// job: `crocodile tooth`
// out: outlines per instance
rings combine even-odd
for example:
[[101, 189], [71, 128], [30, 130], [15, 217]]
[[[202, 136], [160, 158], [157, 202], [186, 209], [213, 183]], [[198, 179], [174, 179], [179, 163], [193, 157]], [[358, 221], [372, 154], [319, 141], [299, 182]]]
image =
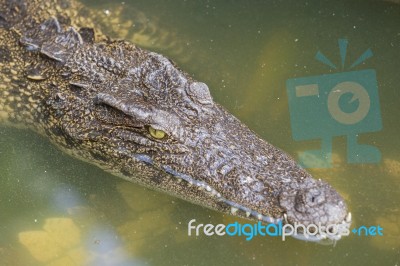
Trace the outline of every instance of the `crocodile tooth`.
[[346, 217], [346, 219], [345, 217], [346, 222], [351, 222], [352, 218], [351, 212], [349, 212]]
[[206, 186], [206, 190], [209, 192], [212, 190], [210, 186]]
[[89, 87], [89, 85], [81, 82], [78, 82], [70, 81], [69, 84], [75, 86], [75, 87], [84, 88], [84, 89]]
[[180, 178], [178, 178], [177, 181], [179, 183], [183, 180]]
[[235, 214], [238, 210], [238, 208], [232, 207], [231, 208], [231, 214]]
[[46, 78], [46, 77], [39, 74], [35, 75], [27, 75], [27, 78], [31, 80], [40, 81], [45, 80]]
[[258, 214], [257, 217], [258, 220], [262, 220], [263, 216], [260, 214]]
[[246, 212], [246, 217], [249, 217], [251, 213], [250, 212]]
[[283, 217], [284, 215], [284, 219], [286, 223], [287, 224], [288, 224], [287, 215], [285, 212], [284, 214]]

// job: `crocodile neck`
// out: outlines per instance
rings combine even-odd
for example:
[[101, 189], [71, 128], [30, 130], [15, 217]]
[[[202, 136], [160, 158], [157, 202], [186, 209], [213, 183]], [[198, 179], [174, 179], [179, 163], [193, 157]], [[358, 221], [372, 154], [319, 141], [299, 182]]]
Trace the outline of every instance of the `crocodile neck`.
[[[24, 126], [31, 128], [42, 133], [44, 123], [42, 123], [45, 109], [45, 102], [55, 93], [60, 93], [69, 81], [60, 79], [60, 72], [63, 66], [59, 62], [52, 60], [38, 53], [33, 53], [25, 47], [21, 45], [21, 37], [25, 33], [41, 23], [44, 18], [56, 17], [65, 21], [74, 27], [87, 29], [95, 25], [85, 14], [91, 13], [80, 4], [73, 1], [52, 0], [44, 2], [36, 0], [32, 1], [22, 1], [18, 2], [8, 1], [0, 1], [1, 12], [0, 17], [0, 81], [0, 122], [19, 127]], [[98, 30], [94, 36], [100, 40], [107, 38]]]

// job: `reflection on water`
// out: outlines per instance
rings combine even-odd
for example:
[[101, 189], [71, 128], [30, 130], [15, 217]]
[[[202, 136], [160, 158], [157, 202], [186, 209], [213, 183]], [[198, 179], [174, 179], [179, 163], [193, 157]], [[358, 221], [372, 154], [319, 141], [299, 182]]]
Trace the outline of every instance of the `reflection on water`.
[[68, 157], [56, 149], [44, 138], [25, 130], [0, 127], [0, 236], [0, 265], [223, 265], [262, 265], [279, 264], [318, 265], [337, 264], [369, 265], [376, 264], [395, 265], [400, 263], [400, 213], [399, 206], [400, 162], [398, 134], [400, 125], [397, 121], [400, 79], [397, 72], [400, 66], [400, 7], [392, 2], [361, 1], [272, 1], [241, 3], [218, 1], [156, 1], [140, 0], [110, 3], [86, 0], [86, 4], [101, 14], [96, 19], [110, 18], [106, 31], [117, 37], [130, 39], [142, 46], [170, 56], [180, 67], [208, 84], [216, 101], [222, 104], [264, 138], [295, 156], [300, 151], [318, 149], [319, 141], [294, 142], [291, 137], [285, 81], [289, 78], [323, 74], [331, 71], [313, 59], [316, 51], [322, 47], [328, 58], [339, 60], [337, 38], [348, 38], [350, 42], [348, 54], [350, 62], [367, 48], [371, 48], [375, 55], [360, 68], [373, 68], [377, 72], [383, 124], [382, 132], [360, 135], [360, 142], [374, 144], [381, 150], [383, 159], [380, 164], [362, 165], [350, 165], [346, 163], [346, 138], [334, 138], [333, 169], [310, 169], [314, 176], [328, 181], [344, 196], [353, 214], [354, 226], [379, 224], [384, 230], [384, 237], [359, 237], [352, 235], [338, 242], [336, 247], [322, 246], [290, 239], [284, 242], [279, 239], [257, 237], [248, 243], [242, 237], [187, 237], [187, 223], [194, 218], [200, 223], [228, 223], [238, 220], [141, 187], [114, 177], [93, 166]]

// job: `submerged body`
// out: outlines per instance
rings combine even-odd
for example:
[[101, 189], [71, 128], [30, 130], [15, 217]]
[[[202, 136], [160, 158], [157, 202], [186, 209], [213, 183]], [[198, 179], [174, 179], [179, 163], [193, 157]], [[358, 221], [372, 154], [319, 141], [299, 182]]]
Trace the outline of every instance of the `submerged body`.
[[[91, 162], [120, 177], [179, 197], [197, 204], [223, 212], [269, 223], [282, 222], [292, 224], [315, 225], [343, 224], [349, 226], [351, 217], [341, 196], [328, 184], [320, 180], [315, 180], [285, 153], [263, 140], [213, 100], [206, 84], [194, 80], [165, 57], [142, 49], [128, 42], [109, 39], [96, 29], [90, 19], [90, 12], [74, 1], [62, 0], [40, 1], [0, 0], [0, 121], [13, 125], [23, 125], [49, 137], [57, 146], [76, 157]], [[321, 234], [316, 236], [315, 241], [326, 238], [339, 239], [341, 235], [331, 236]]]

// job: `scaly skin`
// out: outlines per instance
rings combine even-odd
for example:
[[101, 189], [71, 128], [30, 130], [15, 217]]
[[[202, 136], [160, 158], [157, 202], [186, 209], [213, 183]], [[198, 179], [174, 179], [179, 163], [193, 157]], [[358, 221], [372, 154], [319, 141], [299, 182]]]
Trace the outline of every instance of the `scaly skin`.
[[[12, 125], [23, 125], [49, 137], [57, 146], [76, 157], [91, 162], [123, 178], [179, 197], [197, 204], [223, 212], [269, 223], [277, 222], [311, 224], [349, 224], [351, 219], [341, 196], [328, 184], [320, 180], [315, 180], [286, 154], [260, 138], [222, 107], [213, 101], [206, 84], [194, 80], [165, 57], [142, 49], [128, 42], [113, 40], [94, 30], [89, 11], [76, 2], [65, 0], [40, 1], [0, 0], [0, 121]], [[152, 128], [165, 132], [166, 136], [160, 139], [149, 134]], [[330, 237], [337, 240], [341, 236]]]

